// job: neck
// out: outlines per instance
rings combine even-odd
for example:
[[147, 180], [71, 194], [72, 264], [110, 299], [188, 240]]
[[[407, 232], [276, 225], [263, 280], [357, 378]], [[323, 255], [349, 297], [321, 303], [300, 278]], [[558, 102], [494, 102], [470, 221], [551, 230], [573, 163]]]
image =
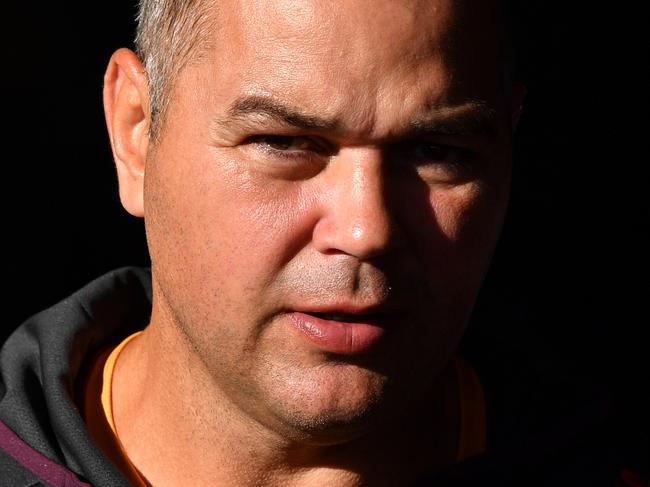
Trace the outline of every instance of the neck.
[[232, 404], [218, 388], [176, 327], [163, 325], [167, 320], [157, 320], [154, 313], [151, 324], [123, 350], [115, 367], [113, 382], [113, 414], [118, 435], [131, 461], [153, 486], [203, 485], [281, 486], [302, 485], [396, 485], [430, 471], [438, 471], [456, 462], [459, 426], [457, 381], [453, 366], [449, 366], [428, 392], [394, 420], [385, 422], [371, 432], [358, 438], [332, 444], [285, 437], [266, 428]]

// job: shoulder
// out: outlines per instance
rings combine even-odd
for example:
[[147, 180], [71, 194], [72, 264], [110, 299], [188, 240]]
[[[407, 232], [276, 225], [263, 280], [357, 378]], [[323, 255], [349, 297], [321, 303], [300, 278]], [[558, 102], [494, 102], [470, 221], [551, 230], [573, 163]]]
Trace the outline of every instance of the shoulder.
[[4, 486], [19, 487], [43, 486], [88, 487], [87, 483], [80, 481], [73, 472], [47, 458], [22, 440], [0, 420], [0, 471], [3, 475], [0, 479], [0, 487]]
[[[148, 269], [122, 268], [102, 276], [54, 306], [34, 316], [21, 325], [6, 341], [0, 353], [0, 425], [6, 426], [5, 435], [12, 438], [10, 445], [19, 446], [20, 456], [13, 455], [11, 450], [3, 446], [2, 472], [3, 478], [30, 479], [30, 469], [25, 470], [24, 460], [40, 458], [40, 463], [51, 462], [53, 471], [60, 467], [64, 472], [73, 471], [97, 485], [127, 485], [117, 471], [90, 438], [77, 401], [81, 379], [97, 351], [146, 326], [151, 312], [151, 283]], [[52, 485], [78, 485], [72, 484], [47, 482]], [[17, 482], [8, 485], [23, 485]]]

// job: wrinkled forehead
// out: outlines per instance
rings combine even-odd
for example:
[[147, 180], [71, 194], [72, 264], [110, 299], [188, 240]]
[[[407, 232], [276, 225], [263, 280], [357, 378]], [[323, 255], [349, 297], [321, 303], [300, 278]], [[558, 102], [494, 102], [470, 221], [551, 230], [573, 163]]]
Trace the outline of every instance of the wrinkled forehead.
[[448, 0], [234, 0], [220, 4], [214, 43], [213, 73], [224, 103], [232, 102], [227, 97], [249, 95], [271, 96], [322, 114], [347, 119], [351, 124], [368, 125], [368, 130], [381, 130], [381, 113], [389, 113], [391, 119], [435, 105], [455, 105], [474, 101], [495, 103], [502, 90], [503, 74], [501, 23], [496, 1], [467, 2]]

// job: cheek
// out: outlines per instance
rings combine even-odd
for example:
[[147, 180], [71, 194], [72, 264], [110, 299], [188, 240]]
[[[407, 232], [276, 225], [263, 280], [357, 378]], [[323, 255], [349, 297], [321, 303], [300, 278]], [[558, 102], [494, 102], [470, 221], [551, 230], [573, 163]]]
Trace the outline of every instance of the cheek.
[[150, 180], [147, 202], [147, 224], [153, 264], [164, 261], [165, 271], [173, 270], [190, 278], [193, 287], [200, 287], [202, 292], [219, 290], [222, 295], [238, 296], [242, 302], [249, 296], [253, 298], [272, 282], [279, 269], [291, 258], [309, 237], [307, 220], [310, 206], [300, 187], [296, 184], [266, 180], [248, 170], [244, 161], [216, 155], [194, 154], [191, 165], [184, 159], [175, 161], [171, 158], [161, 161], [154, 174], [149, 174]]
[[430, 197], [432, 215], [436, 221], [443, 239], [465, 252], [474, 247], [471, 241], [477, 241], [480, 249], [486, 243], [492, 240], [500, 223], [503, 207], [496, 195], [481, 185], [472, 183], [443, 191], [432, 191]]
[[411, 239], [417, 246], [417, 252], [427, 269], [430, 276], [434, 276], [431, 280], [446, 288], [450, 292], [455, 289], [459, 293], [472, 294], [478, 288], [486, 270], [498, 236], [506, 204], [505, 194], [493, 191], [477, 183], [468, 184], [450, 188], [432, 188], [419, 205], [413, 205], [417, 210], [408, 213], [409, 226], [417, 235]]

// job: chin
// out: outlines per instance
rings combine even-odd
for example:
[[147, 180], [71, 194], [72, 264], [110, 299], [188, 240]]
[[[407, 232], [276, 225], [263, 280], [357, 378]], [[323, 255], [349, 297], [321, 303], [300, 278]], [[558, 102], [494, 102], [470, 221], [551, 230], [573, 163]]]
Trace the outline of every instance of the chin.
[[356, 439], [373, 430], [379, 422], [376, 408], [367, 406], [345, 408], [341, 407], [334, 409], [324, 409], [319, 412], [300, 410], [283, 410], [278, 418], [282, 423], [282, 427], [285, 437], [307, 444], [317, 446], [335, 445]]
[[304, 374], [296, 381], [289, 381], [282, 390], [282, 394], [276, 394], [271, 406], [275, 418], [281, 424], [285, 434], [305, 442], [316, 444], [333, 444], [358, 437], [369, 431], [390, 412], [390, 401], [387, 396], [387, 378], [378, 373], [355, 365], [346, 364], [342, 365], [320, 367], [315, 371]]

